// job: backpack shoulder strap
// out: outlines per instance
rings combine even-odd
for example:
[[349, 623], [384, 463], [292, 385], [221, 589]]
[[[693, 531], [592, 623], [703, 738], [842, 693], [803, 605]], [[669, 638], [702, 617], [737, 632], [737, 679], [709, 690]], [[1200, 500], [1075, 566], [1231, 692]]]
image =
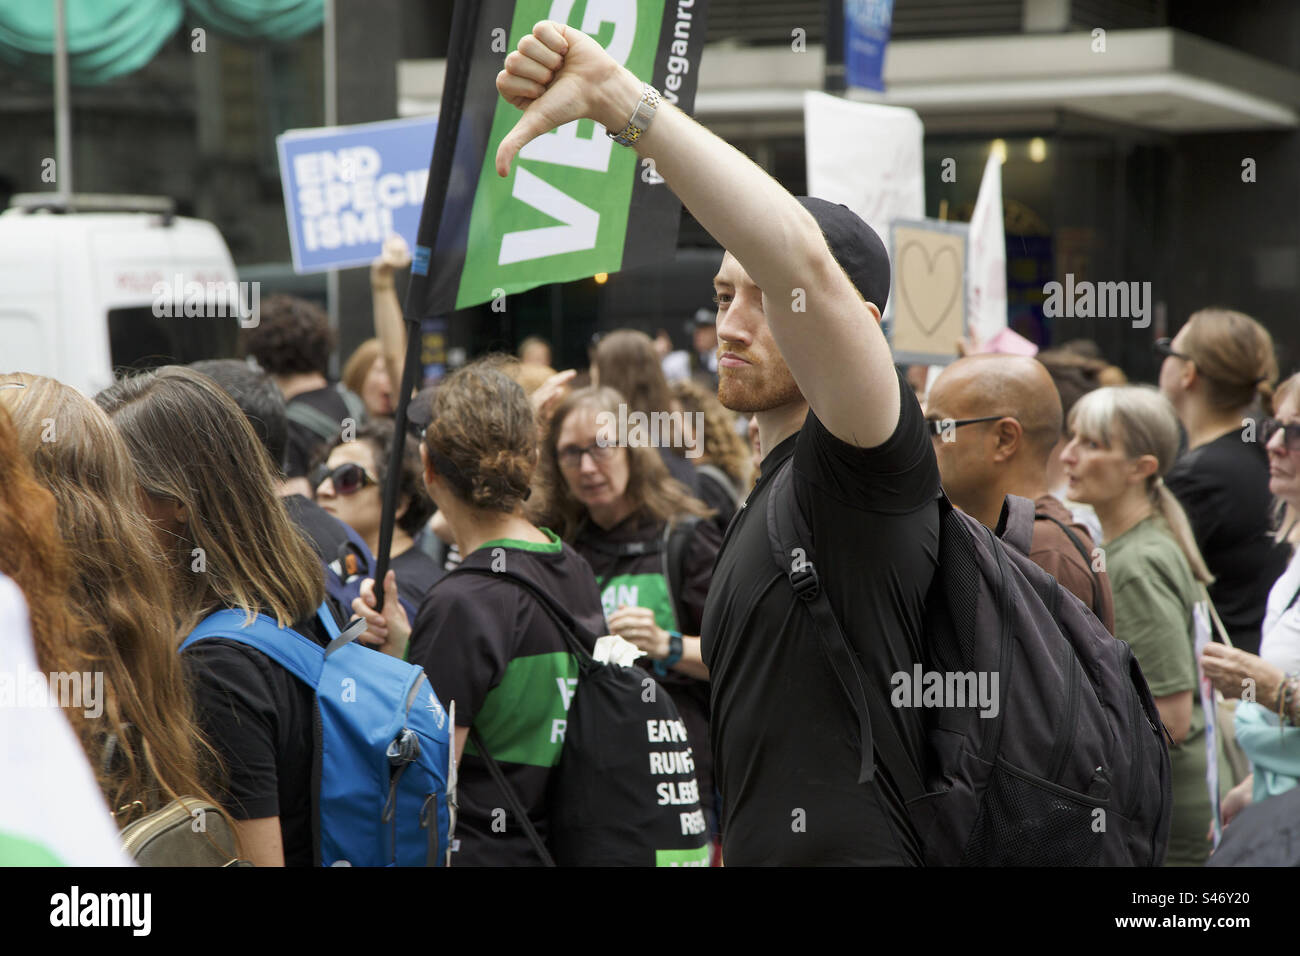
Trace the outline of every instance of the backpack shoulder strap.
[[527, 579], [508, 570], [495, 571], [462, 563], [456, 570], [445, 575], [441, 580], [446, 580], [457, 574], [475, 574], [496, 579], [507, 579], [534, 597], [558, 628], [570, 652], [578, 659], [580, 667], [585, 670], [593, 664], [593, 659], [579, 639], [579, 635], [592, 638], [576, 620], [550, 596]]
[[355, 393], [341, 383], [337, 383], [335, 387], [342, 398], [350, 416], [358, 425], [365, 423], [368, 418], [363, 400]]
[[1092, 554], [1070, 527], [1053, 516], [1039, 512], [1035, 512], [1034, 521], [1045, 520], [1051, 522], [1061, 529], [1086, 562], [1091, 568]]
[[306, 428], [325, 441], [332, 441], [340, 432], [340, 424], [325, 413], [302, 401], [292, 401], [287, 404], [286, 415], [289, 421]]
[[[217, 637], [236, 641], [252, 647], [274, 660], [299, 679], [314, 689], [318, 684], [325, 657], [325, 648], [291, 628], [282, 629], [268, 616], [261, 614], [246, 627], [244, 611], [225, 609], [209, 615], [190, 634], [180, 646], [182, 652], [202, 640]], [[327, 610], [324, 617], [329, 618]]]
[[512, 812], [516, 815], [530, 843], [546, 867], [556, 867], [555, 862], [523, 807], [515, 789], [510, 784], [496, 760], [492, 757], [476, 727], [470, 726], [469, 737], [486, 765], [490, 775], [503, 793]]
[[709, 464], [696, 465], [697, 475], [706, 476], [722, 487], [730, 497], [734, 505], [738, 506], [741, 500], [741, 495], [729, 475], [719, 467]]
[[766, 504], [766, 515], [769, 545], [773, 559], [789, 580], [792, 588], [808, 609], [820, 642], [841, 687], [858, 718], [862, 750], [859, 782], [870, 782], [874, 779], [876, 750], [907, 801], [922, 795], [925, 789], [913, 762], [889, 718], [886, 706], [841, 629], [812, 561], [811, 533], [794, 492], [792, 459], [783, 463], [773, 477]]
[[1034, 522], [1034, 506], [1031, 500], [1009, 493], [1005, 498], [996, 535], [1006, 544], [1014, 548], [1027, 557], [1032, 547], [1032, 538]]
[[664, 577], [667, 583], [669, 601], [675, 616], [678, 629], [684, 630], [689, 614], [682, 601], [686, 572], [685, 565], [689, 546], [700, 519], [693, 515], [684, 517], [666, 527], [664, 535], [665, 541], [662, 551], [662, 564]]
[[1092, 554], [1078, 537], [1067, 525], [1051, 515], [1035, 512], [1034, 521], [1043, 520], [1050, 521], [1058, 527], [1067, 537], [1080, 554], [1089, 570], [1094, 606], [1100, 605], [1100, 586], [1097, 572], [1092, 569]]

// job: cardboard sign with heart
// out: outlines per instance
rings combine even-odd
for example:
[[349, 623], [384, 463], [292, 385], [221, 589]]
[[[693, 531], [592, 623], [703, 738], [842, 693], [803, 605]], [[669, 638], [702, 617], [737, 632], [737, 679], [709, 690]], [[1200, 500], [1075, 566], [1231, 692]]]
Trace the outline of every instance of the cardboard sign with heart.
[[946, 364], [956, 357], [956, 342], [966, 333], [967, 311], [965, 274], [967, 266], [967, 225], [936, 220], [905, 221], [895, 221], [892, 231], [893, 297], [895, 306], [890, 340], [895, 360], [901, 364]]

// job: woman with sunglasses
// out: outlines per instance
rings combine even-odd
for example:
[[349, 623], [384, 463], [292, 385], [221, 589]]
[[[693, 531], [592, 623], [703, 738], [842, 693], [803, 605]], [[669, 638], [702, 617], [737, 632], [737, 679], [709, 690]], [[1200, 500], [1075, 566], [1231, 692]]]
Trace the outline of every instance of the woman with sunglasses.
[[721, 535], [707, 506], [671, 477], [658, 450], [648, 445], [619, 445], [615, 423], [626, 404], [621, 394], [609, 387], [589, 387], [575, 391], [557, 406], [542, 442], [539, 482], [545, 491], [544, 520], [592, 566], [611, 631], [640, 647], [681, 713], [694, 751], [702, 805], [712, 824], [716, 820], [709, 738], [709, 688], [698, 637], [713, 564], [721, 544]]
[[[341, 436], [326, 448], [325, 459], [310, 475], [318, 506], [351, 527], [364, 539], [372, 554], [378, 553], [383, 491], [392, 449], [394, 430], [391, 420], [376, 420], [358, 429], [353, 440], [345, 441]], [[410, 618], [414, 617], [425, 595], [443, 573], [437, 562], [415, 545], [415, 537], [433, 513], [434, 507], [424, 488], [417, 443], [407, 435], [404, 445], [396, 514], [390, 550], [390, 567], [396, 574], [398, 591]]]
[[1291, 555], [1286, 569], [1270, 587], [1258, 655], [1212, 642], [1202, 651], [1201, 666], [1225, 697], [1244, 700], [1236, 708], [1235, 729], [1237, 740], [1251, 762], [1252, 775], [1231, 791], [1223, 801], [1222, 812], [1225, 824], [1244, 806], [1290, 790], [1300, 781], [1300, 550], [1300, 395], [1300, 374], [1289, 378], [1277, 388], [1275, 417], [1261, 423], [1261, 440], [1269, 456], [1269, 488], [1275, 497], [1279, 519], [1276, 539]]
[[1131, 645], [1172, 742], [1170, 748], [1173, 806], [1166, 865], [1203, 865], [1209, 849], [1205, 836], [1212, 814], [1206, 782], [1207, 757], [1195, 659], [1193, 606], [1203, 599], [1203, 584], [1211, 580], [1181, 506], [1161, 480], [1175, 460], [1179, 442], [1178, 422], [1172, 407], [1153, 387], [1109, 386], [1084, 395], [1072, 408], [1068, 424], [1070, 439], [1060, 455], [1071, 499], [1093, 505], [1103, 528], [1103, 555], [1113, 594], [1115, 637]]
[[1255, 419], [1268, 412], [1277, 366], [1271, 336], [1258, 322], [1241, 313], [1220, 309], [1204, 309], [1193, 314], [1172, 341], [1158, 340], [1156, 348], [1163, 359], [1159, 372], [1159, 387], [1174, 407], [1187, 434], [1187, 448], [1166, 477], [1166, 483], [1185, 509], [1200, 550], [1215, 580], [1208, 591], [1233, 642], [1246, 650], [1257, 653], [1269, 586], [1280, 575], [1288, 557], [1273, 541], [1267, 455], [1257, 437]]

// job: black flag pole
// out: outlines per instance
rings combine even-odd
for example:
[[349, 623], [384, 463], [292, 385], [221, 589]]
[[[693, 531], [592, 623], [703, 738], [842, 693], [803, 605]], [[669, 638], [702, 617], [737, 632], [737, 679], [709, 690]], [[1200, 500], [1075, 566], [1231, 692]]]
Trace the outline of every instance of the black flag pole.
[[381, 522], [374, 577], [376, 610], [382, 612], [384, 604], [383, 582], [388, 569], [404, 449], [409, 404], [416, 385], [420, 344], [419, 325], [426, 300], [430, 256], [436, 246], [442, 211], [452, 170], [457, 138], [464, 106], [474, 39], [479, 21], [480, 4], [474, 0], [457, 0], [454, 6], [449, 40], [446, 72], [431, 163], [412, 262], [412, 272], [404, 309], [407, 349], [394, 419], [394, 437], [383, 494]]

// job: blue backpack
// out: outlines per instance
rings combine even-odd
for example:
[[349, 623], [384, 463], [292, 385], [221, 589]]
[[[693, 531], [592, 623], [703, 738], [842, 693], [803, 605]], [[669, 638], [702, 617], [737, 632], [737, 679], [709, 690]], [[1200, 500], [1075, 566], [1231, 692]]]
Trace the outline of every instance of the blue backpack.
[[317, 613], [332, 640], [328, 648], [291, 629], [281, 629], [271, 617], [261, 614], [246, 627], [244, 611], [226, 609], [207, 616], [181, 644], [181, 652], [202, 639], [221, 638], [239, 641], [265, 654], [315, 691], [319, 731], [313, 769], [318, 862], [327, 866], [447, 866], [455, 818], [455, 771], [451, 738], [454, 716], [443, 709], [422, 668], [352, 642], [350, 632], [342, 637], [328, 608], [323, 604]]

